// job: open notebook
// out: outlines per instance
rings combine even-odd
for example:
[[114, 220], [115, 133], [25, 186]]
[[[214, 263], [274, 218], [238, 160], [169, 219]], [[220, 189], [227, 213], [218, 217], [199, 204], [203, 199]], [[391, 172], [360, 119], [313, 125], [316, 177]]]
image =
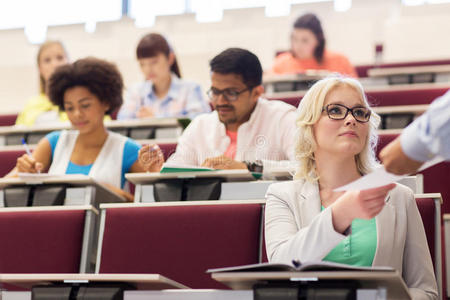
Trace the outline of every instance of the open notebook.
[[175, 164], [165, 163], [162, 168], [160, 172], [161, 173], [165, 173], [184, 172], [194, 172], [211, 171], [215, 171], [215, 169], [190, 165]]
[[291, 265], [290, 264], [274, 263], [269, 263], [253, 264], [240, 266], [230, 267], [211, 269], [207, 270], [207, 273], [234, 272], [293, 272], [316, 271], [396, 271], [390, 267], [371, 267], [355, 266], [331, 262], [323, 261], [316, 261], [314, 262], [308, 262], [300, 263], [296, 262]]

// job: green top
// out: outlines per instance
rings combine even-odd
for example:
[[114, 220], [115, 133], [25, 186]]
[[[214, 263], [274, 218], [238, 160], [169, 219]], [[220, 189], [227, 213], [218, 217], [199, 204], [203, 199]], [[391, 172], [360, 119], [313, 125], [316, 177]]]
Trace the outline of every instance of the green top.
[[[377, 246], [377, 231], [375, 218], [369, 219], [371, 220], [359, 219], [352, 220], [351, 229], [352, 233], [343, 240], [322, 259], [325, 261], [340, 263], [357, 266], [372, 266]], [[324, 208], [322, 205], [322, 211]]]

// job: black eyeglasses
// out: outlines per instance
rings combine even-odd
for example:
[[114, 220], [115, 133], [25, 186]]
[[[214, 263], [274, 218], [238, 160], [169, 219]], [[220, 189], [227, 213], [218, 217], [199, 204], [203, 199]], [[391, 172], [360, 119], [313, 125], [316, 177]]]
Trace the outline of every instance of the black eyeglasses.
[[217, 101], [217, 100], [221, 94], [223, 95], [226, 100], [232, 102], [232, 101], [236, 101], [239, 97], [239, 95], [249, 90], [251, 90], [251, 88], [246, 88], [240, 91], [237, 91], [233, 89], [228, 89], [220, 90], [212, 87], [208, 90], [207, 94], [209, 98], [213, 101]]
[[345, 119], [350, 111], [356, 121], [363, 123], [370, 121], [371, 111], [369, 108], [363, 107], [357, 107], [349, 108], [343, 105], [339, 104], [328, 104], [321, 110], [327, 112], [329, 118], [335, 120], [340, 120]]

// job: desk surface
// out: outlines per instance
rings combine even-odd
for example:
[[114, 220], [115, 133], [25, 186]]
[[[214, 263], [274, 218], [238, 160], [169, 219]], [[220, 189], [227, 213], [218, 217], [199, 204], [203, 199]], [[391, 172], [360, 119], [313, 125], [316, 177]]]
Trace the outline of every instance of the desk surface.
[[391, 114], [412, 113], [417, 115], [423, 113], [428, 109], [429, 105], [430, 104], [420, 104], [416, 105], [410, 105], [388, 106], [376, 106], [372, 107], [372, 110], [378, 114]]
[[264, 198], [259, 200], [215, 200], [193, 201], [175, 201], [159, 202], [137, 203], [110, 203], [100, 204], [100, 209], [119, 208], [149, 207], [157, 207], [180, 206], [202, 206], [207, 205], [205, 206], [220, 205], [237, 205], [244, 204], [242, 205], [255, 204], [259, 204], [263, 205], [267, 202]]
[[427, 73], [450, 73], [450, 65], [437, 65], [421, 66], [405, 67], [383, 68], [373, 68], [368, 70], [368, 77], [380, 77], [396, 75], [420, 74]]
[[34, 285], [49, 285], [53, 283], [78, 283], [101, 282], [126, 282], [136, 286], [140, 290], [150, 290], [173, 289], [189, 289], [189, 287], [160, 275], [158, 274], [0, 274], [0, 282], [9, 284], [29, 289]]
[[308, 272], [230, 272], [216, 273], [212, 274], [212, 278], [234, 289], [245, 290], [251, 289], [255, 283], [262, 281], [268, 281], [272, 280], [277, 281], [283, 280], [294, 281], [316, 281], [321, 279], [336, 280], [356, 280], [360, 282], [363, 288], [376, 288], [382, 286], [387, 288], [388, 292], [388, 299], [410, 299], [409, 291], [405, 283], [399, 275], [397, 271], [342, 271], [318, 272], [310, 271]]
[[141, 173], [129, 173], [125, 175], [126, 179], [131, 182], [135, 184], [142, 184], [151, 183], [159, 180], [166, 179], [173, 179], [196, 178], [209, 178], [216, 177], [223, 178], [230, 181], [248, 181], [255, 180], [255, 179], [250, 171], [242, 169], [238, 169], [236, 170], [224, 170], [210, 171], [188, 172], [161, 173], [157, 172]]
[[[127, 120], [118, 120], [106, 121], [105, 126], [110, 129], [125, 128], [130, 128], [163, 127], [179, 127], [178, 119], [174, 118], [148, 118], [150, 119]], [[71, 125], [67, 123], [60, 123], [48, 125], [25, 126], [21, 125], [5, 126], [0, 126], [0, 135], [22, 133], [45, 132], [49, 132], [57, 130], [70, 129]]]
[[17, 177], [9, 178], [0, 178], [0, 188], [4, 188], [10, 186], [36, 185], [47, 184], [69, 184], [73, 186], [84, 186], [93, 185], [100, 188], [99, 194], [103, 192], [103, 195], [111, 195], [117, 198], [122, 202], [126, 202], [125, 198], [111, 190], [103, 184], [99, 182], [88, 176], [79, 174], [67, 174], [65, 175], [61, 175], [49, 176], [41, 179], [37, 177], [33, 179], [27, 180]]
[[306, 70], [305, 72], [294, 74], [270, 74], [263, 76], [263, 84], [266, 84], [280, 82], [298, 82], [305, 81], [318, 80], [323, 78], [333, 73], [325, 70]]
[[[410, 84], [388, 85], [381, 85], [373, 86], [369, 85], [364, 88], [366, 94], [369, 94], [373, 92], [386, 92], [407, 91], [433, 89], [450, 89], [449, 83], [416, 83], [414, 84]], [[301, 90], [299, 91], [275, 92], [276, 93], [265, 94], [264, 96], [270, 99], [279, 99], [288, 98], [303, 97], [308, 90]]]

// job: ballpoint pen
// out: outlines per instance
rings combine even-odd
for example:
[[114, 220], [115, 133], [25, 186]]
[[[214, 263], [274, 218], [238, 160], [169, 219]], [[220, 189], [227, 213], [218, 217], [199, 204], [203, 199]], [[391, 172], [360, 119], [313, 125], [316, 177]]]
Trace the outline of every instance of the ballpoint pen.
[[[21, 139], [23, 140], [21, 140], [26, 152], [28, 156], [32, 157], [32, 154], [29, 147], [27, 143], [26, 143], [24, 138]], [[38, 173], [40, 173], [40, 170], [37, 170]]]

